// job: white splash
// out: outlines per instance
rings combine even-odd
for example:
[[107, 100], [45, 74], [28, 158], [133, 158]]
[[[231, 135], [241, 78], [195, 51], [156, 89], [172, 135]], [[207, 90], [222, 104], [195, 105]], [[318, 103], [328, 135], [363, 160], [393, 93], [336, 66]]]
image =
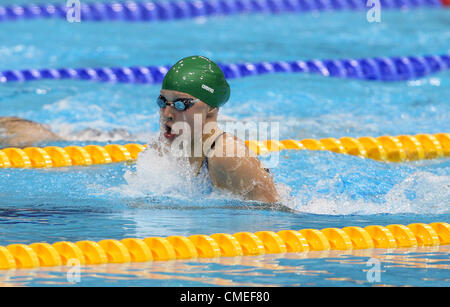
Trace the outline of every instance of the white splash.
[[[280, 194], [282, 195], [282, 203], [286, 206], [301, 213], [306, 213], [328, 215], [350, 215], [355, 214], [359, 215], [408, 213], [417, 214], [442, 214], [450, 212], [450, 176], [446, 175], [437, 175], [424, 171], [418, 171], [411, 174], [401, 182], [397, 184], [383, 197], [385, 201], [379, 203], [360, 199], [356, 200], [351, 198], [346, 193], [329, 195], [317, 192], [325, 187], [331, 188], [336, 185], [337, 178], [319, 182], [316, 187], [315, 191], [300, 189], [299, 193], [295, 196], [289, 196], [290, 187], [282, 187]], [[314, 194], [311, 200], [305, 201], [311, 194]]]
[[135, 171], [128, 170], [124, 175], [127, 184], [121, 187], [121, 193], [131, 197], [160, 196], [166, 197], [189, 198], [195, 196], [199, 196], [207, 190], [209, 186], [207, 177], [202, 173], [198, 176], [194, 175], [194, 170], [187, 159], [176, 157], [170, 152], [162, 154], [156, 150], [149, 148], [139, 154], [136, 164]]
[[[391, 206], [390, 210], [394, 210], [397, 207], [403, 208], [413, 213], [430, 214], [450, 213], [450, 176], [446, 175], [437, 175], [423, 171], [418, 171], [408, 176], [403, 182], [396, 185], [386, 196], [387, 203]], [[410, 200], [407, 196], [407, 194], [414, 194], [414, 198]]]

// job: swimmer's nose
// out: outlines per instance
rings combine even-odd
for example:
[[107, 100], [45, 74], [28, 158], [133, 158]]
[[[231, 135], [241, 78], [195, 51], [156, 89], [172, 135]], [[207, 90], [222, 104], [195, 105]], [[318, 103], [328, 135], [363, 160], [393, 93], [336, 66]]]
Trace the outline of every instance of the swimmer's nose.
[[173, 120], [174, 118], [173, 110], [171, 109], [174, 109], [168, 106], [167, 106], [163, 109], [162, 114], [162, 115], [165, 119], [169, 120]]

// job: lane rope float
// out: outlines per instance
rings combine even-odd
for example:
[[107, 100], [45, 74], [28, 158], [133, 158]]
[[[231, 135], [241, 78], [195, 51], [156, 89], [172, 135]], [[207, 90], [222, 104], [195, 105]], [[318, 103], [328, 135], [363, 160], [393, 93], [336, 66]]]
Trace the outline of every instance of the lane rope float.
[[[356, 11], [367, 10], [366, 0], [180, 0], [178, 1], [168, 1], [156, 2], [146, 1], [136, 2], [132, 1], [103, 3], [81, 3], [80, 10], [80, 21], [126, 21], [130, 22], [141, 21], [145, 22], [187, 19], [202, 17], [260, 13], [269, 14], [292, 13], [301, 13], [323, 11], [332, 11], [351, 10]], [[47, 19], [52, 18], [67, 19], [68, 14], [74, 14], [75, 7], [59, 3], [52, 4], [35, 4], [0, 6], [0, 22], [13, 21], [29, 19]], [[382, 9], [415, 9], [421, 7], [441, 7], [449, 4], [449, 0], [380, 0]]]
[[[288, 150], [327, 150], [337, 153], [353, 155], [385, 162], [402, 162], [446, 157], [450, 157], [450, 133], [438, 133], [434, 134], [402, 135], [398, 136], [362, 137], [358, 138], [344, 137], [339, 139], [333, 138], [293, 140], [288, 139], [279, 141], [272, 140], [262, 141], [245, 141], [246, 145], [258, 155], [268, 154], [275, 151]], [[145, 149], [145, 145], [139, 144], [128, 144], [122, 145], [110, 144], [105, 146], [95, 145], [57, 147], [59, 146], [17, 148], [5, 148], [0, 151], [0, 168], [30, 168], [63, 167], [81, 165], [103, 164], [133, 160], [137, 159], [139, 153]]]
[[209, 236], [204, 235], [157, 237], [151, 237], [142, 239], [134, 238], [126, 238], [121, 240], [107, 239], [97, 242], [86, 240], [75, 242], [64, 241], [55, 243], [11, 244], [5, 247], [0, 245], [0, 269], [30, 268], [67, 265], [71, 259], [76, 259], [81, 264], [92, 265], [97, 264], [160, 261], [184, 259], [229, 257], [287, 253], [295, 253], [312, 251], [341, 250], [380, 248], [409, 248], [419, 246], [437, 246], [450, 244], [450, 224], [443, 222], [428, 223], [413, 223], [406, 226], [398, 224], [384, 226], [374, 225], [364, 227], [350, 226], [342, 228], [304, 229], [297, 231], [293, 230], [246, 232], [239, 232], [234, 234], [218, 233]]
[[[218, 63], [227, 79], [233, 79], [267, 74], [282, 73], [310, 73], [330, 77], [357, 79], [372, 81], [400, 81], [418, 79], [450, 68], [450, 54], [440, 55], [406, 56], [347, 59], [337, 59], [285, 61], [233, 63], [229, 64]], [[84, 80], [102, 82], [148, 84], [160, 84], [171, 65], [165, 66], [143, 66], [99, 68], [65, 68], [55, 69], [51, 68], [35, 69], [11, 70], [0, 71], [0, 83], [17, 82], [24, 82], [38, 80]]]

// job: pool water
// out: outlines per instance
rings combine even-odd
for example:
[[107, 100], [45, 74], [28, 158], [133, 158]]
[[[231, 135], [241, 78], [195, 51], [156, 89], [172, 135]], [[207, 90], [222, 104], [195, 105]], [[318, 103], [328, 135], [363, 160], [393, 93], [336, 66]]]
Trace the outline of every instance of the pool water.
[[[254, 256], [213, 259], [201, 259], [194, 261], [176, 260], [178, 261], [81, 266], [79, 276], [74, 271], [74, 267], [53, 267], [2, 272], [1, 286], [74, 286], [173, 286], [238, 286], [247, 287], [270, 286], [348, 286], [354, 287], [367, 286], [441, 286], [448, 283], [448, 245], [438, 247], [421, 247], [413, 249], [375, 250], [311, 252], [294, 254]], [[379, 265], [379, 279], [371, 271], [374, 267], [372, 263]]]
[[[194, 178], [172, 162], [169, 157], [157, 157], [148, 152], [141, 153], [136, 164], [125, 163], [52, 169], [0, 169], [0, 244], [113, 239], [136, 237], [225, 233], [248, 231], [336, 227], [441, 222], [450, 222], [450, 162], [448, 158], [402, 163], [384, 163], [336, 153], [305, 151], [280, 151], [277, 165], [271, 168], [278, 188], [283, 197], [283, 206], [267, 206], [243, 200], [213, 188], [205, 178]], [[71, 24], [63, 20], [35, 20], [0, 23], [0, 71], [8, 69], [150, 65], [167, 65], [191, 54], [201, 54], [223, 63], [267, 61], [436, 54], [450, 53], [450, 9], [419, 9], [412, 11], [382, 11], [382, 22], [371, 24], [366, 21], [366, 12], [332, 12], [301, 14], [230, 16], [158, 23], [140, 23], [111, 22]], [[374, 136], [450, 132], [450, 71], [444, 71], [418, 80], [388, 83], [338, 79], [306, 74], [276, 74], [230, 80], [231, 99], [220, 111], [220, 122], [248, 122], [254, 120], [279, 123], [279, 139]], [[82, 267], [78, 285], [95, 286], [126, 285], [174, 286], [234, 285], [245, 286], [352, 286], [383, 285], [446, 286], [449, 280], [449, 247], [441, 246], [430, 248], [317, 252], [263, 256]], [[47, 124], [68, 141], [52, 143], [57, 146], [138, 142], [145, 143], [156, 136], [158, 129], [158, 108], [154, 101], [159, 91], [159, 85], [110, 84], [70, 80], [48, 81], [0, 84], [0, 116], [19, 116]], [[67, 267], [0, 271], [0, 284], [36, 286], [73, 284], [67, 279]], [[381, 265], [380, 281], [368, 282], [368, 259], [377, 259]], [[261, 158], [267, 162], [276, 154]]]

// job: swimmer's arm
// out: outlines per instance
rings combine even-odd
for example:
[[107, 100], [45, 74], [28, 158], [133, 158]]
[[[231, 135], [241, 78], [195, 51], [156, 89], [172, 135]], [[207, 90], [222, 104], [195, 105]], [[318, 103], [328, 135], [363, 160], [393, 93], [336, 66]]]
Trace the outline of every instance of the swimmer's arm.
[[269, 203], [274, 203], [279, 202], [279, 197], [274, 184], [272, 176], [263, 169], [260, 161], [255, 157], [210, 157], [208, 161], [210, 177], [215, 186], [225, 189], [242, 196], [246, 199]]

